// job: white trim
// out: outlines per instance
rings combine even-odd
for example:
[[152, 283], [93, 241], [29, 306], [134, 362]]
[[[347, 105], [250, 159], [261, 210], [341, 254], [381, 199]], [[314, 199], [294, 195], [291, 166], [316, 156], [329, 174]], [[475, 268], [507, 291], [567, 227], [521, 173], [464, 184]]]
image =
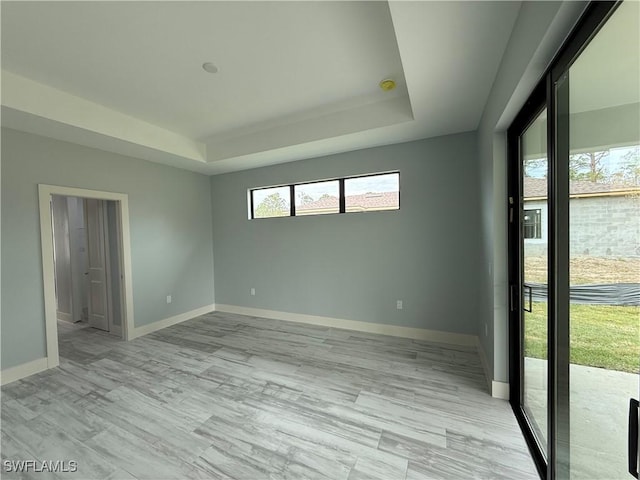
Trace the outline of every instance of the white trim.
[[491, 391], [492, 397], [505, 400], [509, 400], [510, 397], [509, 392], [510, 388], [509, 387], [509, 383], [502, 382], [496, 381], [492, 381], [492, 385]]
[[[2, 77], [2, 105], [18, 112], [3, 113], [3, 126], [13, 122], [20, 124], [20, 118], [24, 116], [36, 116], [41, 120], [30, 125], [33, 133], [98, 148], [109, 150], [125, 155], [164, 163], [170, 158], [176, 156], [185, 160], [179, 163], [184, 166], [205, 164], [207, 160], [206, 151], [206, 144], [170, 130], [158, 126], [99, 104], [63, 91], [3, 69], [1, 73]], [[88, 141], [81, 132], [90, 132], [99, 139]], [[48, 127], [49, 121], [65, 127], [59, 130]]]
[[486, 353], [478, 336], [476, 337], [477, 343], [477, 348], [487, 383], [488, 389], [492, 397], [505, 400], [509, 400], [510, 394], [510, 390], [509, 383], [494, 381], [489, 366]]
[[213, 312], [216, 308], [215, 304], [211, 304], [186, 312], [170, 317], [145, 325], [135, 328], [128, 339], [133, 339], [156, 331], [197, 317], [209, 313]]
[[119, 338], [123, 338], [121, 326], [113, 325], [111, 325], [108, 333], [113, 335], [114, 336]]
[[68, 322], [73, 323], [73, 317], [71, 313], [61, 312], [62, 311], [58, 311], [56, 312], [57, 316], [57, 319]]
[[47, 358], [42, 358], [25, 363], [0, 371], [0, 385], [5, 385], [48, 369], [48, 363]]
[[477, 337], [473, 335], [454, 333], [409, 327], [358, 321], [311, 315], [259, 309], [254, 308], [220, 304], [216, 304], [217, 311], [265, 318], [331, 327], [370, 333], [380, 334], [456, 345], [469, 346], [475, 346]]
[[477, 341], [476, 344], [481, 363], [484, 373], [487, 384], [488, 392], [492, 395], [492, 379], [493, 377], [490, 370], [487, 357], [481, 341], [480, 341], [479, 337], [476, 337]]
[[127, 194], [58, 186], [38, 184], [39, 198], [40, 222], [43, 276], [47, 356], [47, 367], [52, 368], [58, 366], [59, 362], [55, 290], [55, 277], [53, 261], [53, 239], [50, 203], [51, 195], [57, 195], [106, 200], [112, 200], [117, 201], [121, 216], [122, 251], [124, 304], [123, 315], [124, 339], [128, 340], [132, 335], [134, 323], [130, 234], [128, 198]]

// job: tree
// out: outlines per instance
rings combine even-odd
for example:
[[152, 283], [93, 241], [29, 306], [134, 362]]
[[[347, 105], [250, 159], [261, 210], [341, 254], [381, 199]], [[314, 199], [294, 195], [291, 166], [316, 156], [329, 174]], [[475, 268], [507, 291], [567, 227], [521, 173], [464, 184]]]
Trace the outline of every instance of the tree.
[[289, 206], [286, 200], [281, 197], [279, 193], [273, 193], [265, 198], [258, 206], [255, 211], [255, 218], [268, 217], [288, 216], [290, 212]]
[[525, 177], [538, 178], [546, 177], [548, 166], [548, 162], [546, 157], [544, 158], [525, 158], [523, 161], [523, 165], [524, 173]]
[[621, 168], [623, 181], [631, 183], [634, 185], [640, 185], [640, 147], [636, 147], [623, 156], [624, 162], [624, 166]]
[[609, 150], [595, 152], [588, 152], [570, 155], [569, 158], [569, 172], [570, 180], [575, 180], [597, 182], [604, 182], [608, 180], [608, 172], [603, 160], [609, 155]]
[[297, 194], [297, 200], [298, 200], [297, 204], [302, 205], [304, 205], [312, 202], [315, 200], [309, 195], [303, 191], [299, 191]]

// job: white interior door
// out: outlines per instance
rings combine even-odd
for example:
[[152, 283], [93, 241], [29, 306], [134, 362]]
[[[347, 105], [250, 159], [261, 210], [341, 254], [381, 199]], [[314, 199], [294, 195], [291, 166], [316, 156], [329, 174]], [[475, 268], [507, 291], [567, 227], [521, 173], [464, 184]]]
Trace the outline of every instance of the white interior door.
[[88, 249], [88, 270], [89, 284], [88, 321], [90, 326], [103, 330], [109, 331], [107, 291], [107, 274], [104, 221], [105, 217], [103, 200], [86, 199], [86, 206]]

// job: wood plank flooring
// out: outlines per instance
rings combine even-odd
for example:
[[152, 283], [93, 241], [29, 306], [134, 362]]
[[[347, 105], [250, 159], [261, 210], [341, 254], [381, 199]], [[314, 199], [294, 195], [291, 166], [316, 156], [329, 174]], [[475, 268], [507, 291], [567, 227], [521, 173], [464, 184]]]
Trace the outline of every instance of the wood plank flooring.
[[[378, 335], [214, 312], [126, 343], [92, 328], [65, 328], [60, 333], [61, 366], [6, 386], [1, 391], [3, 478], [148, 479], [330, 479], [337, 480], [502, 479], [538, 479], [535, 469], [508, 403], [489, 397], [477, 353], [473, 349]], [[4, 472], [4, 460], [76, 460], [79, 472], [64, 474], [31, 473], [22, 475]]]

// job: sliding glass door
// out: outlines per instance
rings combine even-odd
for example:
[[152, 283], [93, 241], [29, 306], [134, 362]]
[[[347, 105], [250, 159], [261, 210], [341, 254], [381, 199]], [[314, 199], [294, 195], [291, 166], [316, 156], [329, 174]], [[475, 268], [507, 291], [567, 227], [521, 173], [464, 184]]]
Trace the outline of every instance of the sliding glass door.
[[558, 479], [623, 479], [637, 477], [637, 410], [629, 408], [639, 396], [640, 344], [640, 2], [592, 3], [553, 64], [509, 130], [509, 226], [511, 380], [511, 402], [543, 478]]
[[569, 153], [566, 159], [569, 177], [568, 203], [569, 207], [569, 282], [570, 288], [569, 321], [570, 344], [569, 401], [571, 478], [631, 479], [627, 471], [626, 452], [629, 397], [638, 398], [638, 374], [640, 351], [640, 157], [640, 3], [624, 2], [615, 11], [568, 69]]
[[522, 392], [522, 405], [542, 453], [547, 456], [548, 390], [548, 301], [546, 291], [548, 283], [548, 230], [547, 226], [548, 210], [547, 180], [548, 176], [547, 137], [547, 112], [545, 107], [526, 129], [521, 138], [521, 179], [522, 194], [520, 200], [522, 207], [520, 214], [522, 257], [522, 284], [521, 295], [523, 302], [521, 309], [522, 321]]

